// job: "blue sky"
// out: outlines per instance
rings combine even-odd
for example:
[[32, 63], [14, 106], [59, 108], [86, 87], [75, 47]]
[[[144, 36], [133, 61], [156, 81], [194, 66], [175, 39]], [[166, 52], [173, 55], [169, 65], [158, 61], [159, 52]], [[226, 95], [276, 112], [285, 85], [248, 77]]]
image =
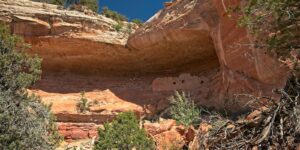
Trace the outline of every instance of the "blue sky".
[[146, 21], [152, 16], [159, 10], [163, 8], [163, 3], [170, 0], [100, 0], [98, 1], [99, 5], [99, 8], [106, 6], [112, 10], [116, 11], [126, 16], [130, 19], [133, 19], [138, 18], [144, 21]]

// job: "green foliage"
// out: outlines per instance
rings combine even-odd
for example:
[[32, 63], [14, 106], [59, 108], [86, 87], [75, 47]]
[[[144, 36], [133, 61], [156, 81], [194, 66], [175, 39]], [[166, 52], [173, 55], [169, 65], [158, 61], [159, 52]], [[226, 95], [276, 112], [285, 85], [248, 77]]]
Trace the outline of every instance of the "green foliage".
[[28, 95], [26, 88], [34, 84], [40, 78], [41, 70], [41, 60], [36, 57], [31, 57], [21, 51], [26, 47], [21, 39], [15, 36], [11, 36], [5, 25], [0, 23], [0, 149], [16, 149], [21, 150], [34, 149], [53, 149], [60, 142], [61, 138], [57, 131], [57, 128], [54, 122], [54, 117], [50, 111], [50, 106], [43, 105], [38, 97], [32, 95]]
[[80, 0], [80, 4], [87, 7], [93, 11], [96, 12], [98, 12], [98, 7], [97, 0]]
[[[40, 66], [40, 59], [36, 58], [32, 59], [27, 55], [21, 52], [19, 53], [14, 52], [7, 48], [3, 48], [5, 49], [1, 49], [0, 62], [0, 88], [1, 92], [3, 90], [11, 92], [19, 91], [33, 84], [39, 77], [40, 70], [38, 69]], [[1, 53], [5, 51], [10, 51], [7, 53]]]
[[170, 100], [172, 105], [171, 108], [171, 115], [173, 119], [182, 124], [186, 126], [192, 125], [196, 123], [198, 123], [200, 115], [200, 111], [196, 106], [191, 98], [184, 93], [185, 92], [179, 93], [181, 92], [176, 91], [174, 96], [173, 96], [168, 100]]
[[[19, 91], [23, 92], [24, 88], [28, 87], [32, 85], [40, 78], [41, 70], [40, 71], [41, 65], [41, 60], [37, 57], [31, 57], [23, 52], [22, 50], [27, 47], [24, 43], [20, 38], [15, 36], [11, 36], [6, 26], [0, 23], [0, 91], [5, 91], [15, 93], [13, 92]], [[14, 47], [18, 47], [21, 51], [16, 51]]]
[[143, 21], [139, 19], [132, 19], [131, 22], [132, 22], [138, 25], [138, 26], [142, 26], [143, 25]]
[[125, 31], [126, 33], [131, 34], [133, 30], [132, 29], [132, 24], [128, 23], [127, 26], [126, 30]]
[[117, 31], [119, 32], [119, 30], [120, 32], [123, 26], [123, 24], [122, 23], [118, 23], [114, 25], [113, 24], [113, 28]]
[[57, 127], [54, 121], [54, 117], [50, 111], [50, 107], [42, 104], [39, 100], [39, 98], [33, 95], [30, 96], [26, 95], [12, 95], [8, 92], [0, 92], [0, 132], [0, 149], [9, 149], [25, 150], [30, 149], [39, 150], [41, 149], [46, 150], [50, 150], [55, 148], [61, 140], [61, 137], [57, 131]]
[[[79, 4], [83, 6], [85, 6], [92, 10], [92, 11], [97, 12], [98, 12], [98, 7], [97, 0], [80, 0]], [[56, 5], [60, 5], [63, 6], [65, 4], [66, 0], [33, 0], [39, 2], [43, 2]]]
[[48, 3], [56, 5], [60, 5], [63, 6], [65, 2], [65, 0], [52, 0], [48, 1]]
[[122, 15], [115, 11], [110, 10], [108, 7], [103, 7], [102, 10], [101, 14], [118, 22], [127, 21], [128, 19], [126, 16]]
[[78, 106], [78, 108], [79, 112], [84, 113], [88, 110], [88, 100], [85, 96], [85, 92], [81, 92], [81, 97], [79, 102], [77, 106]]
[[134, 148], [138, 150], [149, 150], [154, 149], [154, 144], [152, 140], [148, 137], [144, 129], [140, 129], [138, 121], [133, 112], [124, 112], [126, 113], [121, 113], [109, 124], [110, 123], [105, 123], [104, 125], [104, 129], [100, 129], [98, 130], [99, 138], [98, 143], [96, 143], [95, 150], [102, 150], [115, 149], [130, 150]]
[[300, 16], [300, 0], [249, 0], [246, 6], [242, 10], [243, 14], [244, 14], [240, 21], [240, 25], [246, 26], [254, 33], [255, 37], [255, 47], [264, 49], [267, 48], [271, 52], [282, 58], [288, 58], [291, 56], [290, 53], [293, 50], [300, 51], [300, 39], [299, 41], [300, 33], [300, 22], [299, 24]]

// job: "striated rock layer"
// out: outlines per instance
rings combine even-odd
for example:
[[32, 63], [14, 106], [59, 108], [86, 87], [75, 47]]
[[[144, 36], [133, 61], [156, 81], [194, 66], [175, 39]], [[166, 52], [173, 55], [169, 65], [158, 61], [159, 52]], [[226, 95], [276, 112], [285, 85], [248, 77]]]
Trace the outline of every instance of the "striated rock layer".
[[[133, 24], [125, 22], [120, 32], [113, 29], [117, 22], [105, 17], [85, 11], [63, 10], [58, 6], [34, 2], [27, 0], [0, 0], [0, 20], [7, 23], [13, 33], [24, 37], [32, 46], [27, 52], [31, 54], [38, 54], [43, 60], [43, 72], [42, 79], [30, 90], [41, 96], [44, 103], [53, 103], [53, 110], [61, 124], [60, 131], [69, 139], [85, 138], [94, 136], [95, 132], [94, 124], [100, 124], [113, 118], [118, 112], [133, 111], [140, 117], [152, 117], [166, 109], [169, 104], [168, 97], [172, 95], [174, 90], [182, 90], [188, 92], [197, 103], [207, 107], [224, 108], [230, 108], [230, 111], [237, 112], [243, 110], [243, 105], [250, 99], [236, 98], [234, 94], [246, 93], [258, 95], [272, 95], [271, 89], [283, 86], [288, 70], [274, 59], [262, 51], [251, 47], [251, 38], [245, 29], [236, 26], [237, 16], [228, 17], [227, 10], [230, 6], [240, 5], [240, 0], [178, 0], [167, 3], [165, 8], [157, 13], [142, 27], [132, 34], [135, 28], [129, 29]], [[85, 91], [85, 96], [88, 100], [87, 109], [85, 113], [78, 111], [78, 107], [81, 97], [79, 93]]]
[[[238, 16], [233, 15], [229, 16], [227, 12], [230, 7], [240, 5], [240, 0], [175, 0], [171, 3], [168, 3], [165, 8], [153, 16], [144, 27], [137, 30], [134, 34], [129, 37], [128, 43], [128, 47], [132, 49], [144, 51], [154, 51], [158, 50], [163, 51], [185, 51], [188, 49], [192, 49], [201, 53], [198, 61], [205, 65], [206, 70], [213, 70], [216, 65], [220, 69], [215, 78], [208, 78], [208, 82], [217, 84], [208, 84], [209, 87], [198, 87], [199, 94], [196, 99], [199, 103], [219, 108], [224, 107], [231, 108], [232, 111], [237, 111], [248, 99], [239, 98], [237, 101], [233, 94], [242, 94], [246, 93], [258, 95], [272, 95], [272, 89], [282, 87], [285, 82], [288, 70], [273, 58], [267, 55], [264, 51], [251, 47], [251, 37], [244, 28], [237, 27]], [[210, 94], [204, 97], [200, 92], [204, 90]], [[158, 89], [166, 89], [164, 84], [163, 87]], [[195, 35], [199, 40], [194, 39]]]

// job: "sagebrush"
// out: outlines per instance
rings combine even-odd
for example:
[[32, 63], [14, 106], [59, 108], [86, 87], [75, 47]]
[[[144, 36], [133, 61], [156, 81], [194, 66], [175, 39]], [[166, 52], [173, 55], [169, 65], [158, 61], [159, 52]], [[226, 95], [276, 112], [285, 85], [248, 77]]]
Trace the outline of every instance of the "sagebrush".
[[171, 103], [171, 115], [173, 119], [182, 124], [186, 126], [192, 125], [197, 123], [199, 122], [200, 112], [200, 111], [194, 103], [194, 101], [189, 97], [191, 96], [186, 95], [185, 92], [181, 92], [176, 91], [174, 96], [170, 97], [169, 99]]

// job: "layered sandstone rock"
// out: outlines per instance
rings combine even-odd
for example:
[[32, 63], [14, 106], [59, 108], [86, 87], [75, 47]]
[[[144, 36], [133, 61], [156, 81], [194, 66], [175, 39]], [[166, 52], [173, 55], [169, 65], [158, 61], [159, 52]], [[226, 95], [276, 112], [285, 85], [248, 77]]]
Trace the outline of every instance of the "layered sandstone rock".
[[[214, 51], [207, 52], [205, 49], [213, 49], [213, 45], [207, 32], [194, 33], [194, 31], [185, 30], [184, 34], [181, 30], [180, 34], [173, 30], [169, 33], [173, 38], [167, 39], [159, 39], [159, 37], [154, 37], [162, 41], [169, 40], [169, 42], [164, 44], [158, 44], [156, 49], [146, 49], [140, 50], [133, 48], [128, 49], [125, 45], [129, 34], [128, 23], [124, 22], [123, 28], [120, 33], [113, 29], [117, 22], [99, 15], [90, 15], [83, 12], [62, 10], [58, 6], [33, 2], [26, 0], [0, 0], [0, 19], [10, 23], [12, 32], [19, 35], [24, 36], [26, 40], [32, 44], [32, 48], [30, 52], [37, 54], [43, 58], [43, 71], [68, 71], [80, 73], [115, 74], [123, 74], [140, 72], [143, 73], [153, 73], [189, 71], [197, 72], [217, 65], [217, 63], [211, 62], [206, 62], [213, 60], [216, 56]], [[178, 48], [171, 51], [167, 49], [171, 45]], [[205, 56], [213, 58], [212, 59], [200, 60]], [[144, 43], [138, 41], [139, 45]], [[165, 49], [158, 47], [162, 45]], [[198, 50], [200, 46], [202, 50]], [[187, 36], [191, 37], [184, 39]], [[175, 40], [180, 38], [180, 41]]]
[[128, 32], [118, 32], [113, 29], [116, 22], [103, 16], [87, 14], [83, 12], [61, 10], [58, 6], [32, 2], [25, 0], [14, 1], [10, 0], [0, 1], [1, 9], [1, 14], [0, 18], [10, 24], [13, 33], [24, 36], [32, 45], [32, 49], [28, 52], [40, 55], [43, 59], [43, 70], [45, 75], [49, 72], [67, 72], [105, 75], [130, 75], [130, 79], [140, 75], [151, 74], [153, 81], [149, 84], [151, 92], [147, 89], [150, 94], [161, 95], [153, 98], [163, 99], [162, 95], [170, 95], [172, 90], [185, 90], [190, 91], [196, 101], [203, 105], [215, 107], [231, 107], [235, 104], [237, 109], [243, 104], [242, 100], [236, 101], [232, 95], [240, 93], [269, 94], [272, 88], [279, 87], [283, 85], [287, 70], [275, 60], [261, 51], [247, 46], [251, 41], [245, 29], [236, 27], [237, 16], [232, 15], [231, 19], [226, 13], [228, 7], [238, 5], [240, 1], [228, 1], [178, 0], [171, 3], [149, 20], [145, 26], [139, 29], [131, 36], [127, 43]]
[[100, 15], [86, 14], [83, 12], [63, 10], [59, 6], [42, 3], [33, 2], [28, 0], [0, 0], [0, 20], [7, 22], [10, 25], [12, 33], [19, 35], [24, 37], [26, 41], [32, 44], [32, 49], [28, 52], [36, 54], [43, 58], [43, 71], [65, 71], [93, 73], [99, 70], [105, 70], [109, 71], [113, 66], [122, 65], [121, 55], [130, 52], [124, 46], [126, 43], [129, 31], [134, 29], [128, 29], [128, 23], [124, 22], [124, 26], [119, 33], [113, 27], [118, 23], [113, 20]]
[[64, 136], [64, 140], [67, 141], [77, 140], [82, 139], [90, 139], [94, 138], [95, 139], [97, 137], [98, 133], [97, 134], [97, 129], [103, 127], [101, 126], [96, 124], [90, 123], [58, 123], [58, 129], [60, 133], [60, 134]]
[[[0, 20], [6, 22], [10, 27], [12, 32], [22, 36], [33, 46], [27, 53], [36, 54], [43, 58], [43, 72], [42, 79], [31, 90], [41, 96], [43, 101], [47, 103], [54, 103], [52, 108], [59, 121], [72, 124], [61, 128], [61, 132], [67, 137], [71, 133], [80, 133], [69, 137], [76, 138], [90, 137], [88, 132], [82, 132], [81, 127], [86, 131], [94, 130], [88, 125], [101, 123], [111, 120], [118, 112], [132, 111], [141, 116], [150, 115], [151, 117], [167, 108], [169, 104], [168, 97], [172, 95], [174, 90], [183, 90], [189, 92], [194, 101], [202, 105], [210, 107], [222, 108], [226, 107], [233, 111], [239, 111], [248, 99], [235, 99], [234, 94], [245, 93], [260, 95], [271, 95], [271, 89], [283, 86], [288, 71], [274, 59], [261, 51], [248, 46], [251, 42], [251, 38], [245, 29], [236, 27], [237, 16], [233, 15], [229, 18], [226, 12], [230, 6], [239, 5], [239, 0], [232, 1], [228, 0], [177, 0], [167, 4], [165, 8], [153, 16], [146, 24], [129, 37], [130, 31], [128, 27], [129, 23], [124, 22], [122, 30], [118, 33], [114, 28], [117, 22], [99, 15], [83, 12], [64, 10], [54, 5], [32, 2], [28, 0], [0, 0]], [[86, 113], [78, 113], [77, 106], [80, 101], [80, 91], [85, 91], [90, 105]], [[180, 139], [177, 133], [169, 130], [161, 137], [157, 137], [163, 140], [167, 137]]]
[[[251, 37], [244, 28], [237, 27], [238, 16], [234, 15], [228, 16], [228, 8], [240, 5], [240, 0], [231, 1], [229, 0], [192, 0], [175, 0], [170, 5], [170, 3], [162, 10], [156, 14], [148, 21], [144, 27], [137, 30], [128, 40], [128, 47], [142, 51], [163, 51], [163, 53], [171, 53], [175, 52], [179, 55], [181, 53], [193, 55], [196, 58], [190, 58], [187, 60], [194, 60], [194, 64], [203, 64], [195, 66], [193, 70], [212, 70], [217, 67], [221, 70], [214, 75], [211, 74], [208, 78], [208, 82], [216, 84], [207, 84], [209, 90], [205, 93], [210, 92], [209, 96], [203, 96], [202, 91], [207, 87], [195, 87], [200, 93], [197, 97], [197, 101], [202, 104], [219, 108], [225, 106], [230, 107], [232, 111], [241, 107], [248, 99], [244, 99], [235, 100], [234, 94], [246, 93], [258, 95], [271, 95], [272, 88], [279, 88], [283, 86], [287, 73], [287, 69], [273, 58], [267, 55], [264, 51], [251, 47]], [[167, 85], [169, 78], [164, 83], [160, 83], [161, 78], [155, 81], [155, 89], [162, 90], [171, 90], [180, 89], [180, 87], [175, 88]], [[194, 78], [189, 79], [194, 82]], [[191, 54], [189, 50], [193, 51]], [[200, 76], [199, 78], [205, 78]]]
[[[0, 21], [4, 21], [10, 28], [12, 33], [22, 36], [32, 47], [27, 52], [31, 54], [37, 54], [43, 59], [42, 68], [42, 79], [30, 90], [40, 96], [45, 104], [52, 104], [52, 110], [56, 116], [59, 123], [59, 130], [67, 140], [75, 140], [93, 137], [96, 133], [96, 126], [111, 120], [120, 112], [133, 111], [139, 116], [144, 112], [143, 105], [139, 105], [119, 95], [119, 92], [126, 94], [128, 92], [123, 90], [121, 80], [106, 78], [97, 82], [97, 75], [103, 72], [108, 73], [112, 70], [120, 69], [120, 73], [128, 68], [126, 56], [132, 56], [131, 52], [125, 46], [130, 30], [134, 31], [134, 27], [129, 30], [130, 23], [124, 22], [124, 26], [119, 33], [113, 27], [118, 23], [113, 20], [100, 15], [84, 12], [64, 10], [59, 6], [42, 3], [33, 2], [28, 0], [0, 0]], [[86, 112], [80, 112], [78, 109], [81, 97], [79, 92], [86, 91], [85, 97], [89, 100], [87, 102], [88, 107]], [[118, 89], [118, 94], [114, 91]], [[116, 89], [110, 87], [118, 87]], [[128, 80], [131, 78], [124, 78]], [[113, 73], [118, 74], [118, 72]]]
[[67, 122], [90, 123], [103, 123], [112, 120], [114, 116], [121, 112], [134, 111], [139, 117], [144, 112], [143, 107], [126, 101], [121, 99], [111, 92], [112, 91], [107, 90], [95, 92], [87, 92], [84, 98], [88, 99], [87, 100], [87, 112], [80, 112], [78, 104], [80, 103], [81, 95], [78, 93], [69, 93], [65, 94], [53, 93], [49, 93], [39, 90], [34, 90], [35, 94], [36, 93], [43, 98], [42, 99], [45, 104], [52, 104], [52, 109], [53, 113], [55, 113], [57, 117], [57, 121], [62, 122]]

